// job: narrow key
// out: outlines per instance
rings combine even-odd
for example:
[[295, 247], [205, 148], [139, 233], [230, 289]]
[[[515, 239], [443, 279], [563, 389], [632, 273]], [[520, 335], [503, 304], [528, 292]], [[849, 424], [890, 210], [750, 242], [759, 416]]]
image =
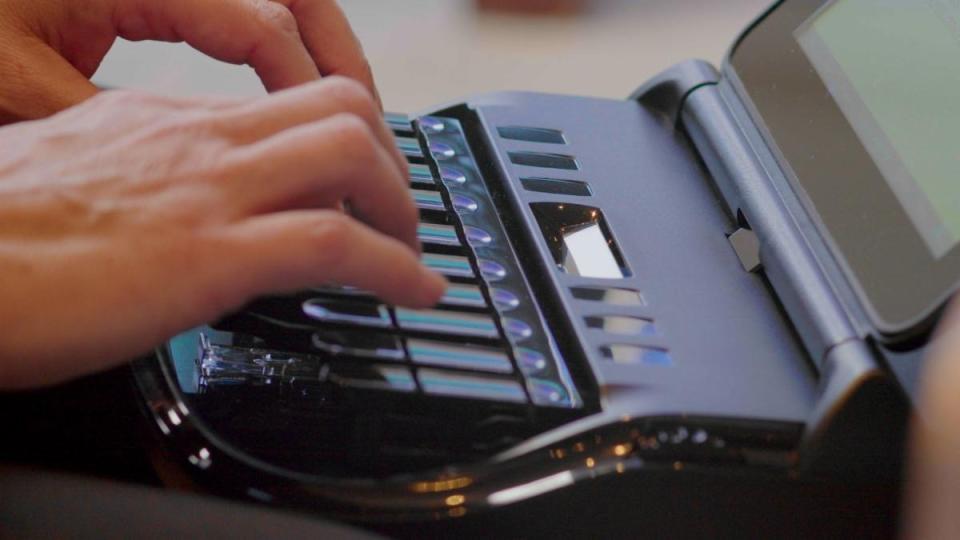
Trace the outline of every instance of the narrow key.
[[417, 375], [424, 391], [428, 394], [456, 397], [520, 403], [526, 402], [526, 395], [523, 389], [517, 382], [510, 379], [502, 379], [446, 372], [432, 369], [420, 369]]
[[454, 284], [450, 284], [440, 302], [441, 306], [454, 307], [487, 308], [488, 304], [482, 292], [478, 287], [472, 285]]
[[396, 113], [385, 113], [384, 117], [386, 122], [391, 129], [399, 134], [409, 135], [413, 135], [413, 127], [410, 119], [407, 115]]
[[403, 308], [396, 308], [395, 313], [398, 326], [403, 329], [428, 332], [458, 336], [496, 339], [500, 336], [498, 329], [492, 318], [485, 315], [435, 310], [414, 310]]
[[436, 189], [436, 182], [429, 166], [420, 164], [409, 164], [410, 181], [412, 186], [418, 188], [423, 188]]
[[396, 137], [397, 146], [406, 157], [411, 158], [423, 158], [424, 156], [419, 140], [411, 137]]
[[462, 245], [454, 227], [446, 225], [425, 223], [418, 224], [418, 237], [420, 241], [426, 244], [434, 244], [458, 247]]
[[395, 391], [400, 392], [412, 392], [416, 390], [416, 384], [412, 375], [407, 368], [396, 366], [364, 365], [353, 363], [331, 365], [331, 370], [327, 377], [331, 382], [342, 386], [360, 389]]
[[429, 253], [424, 253], [422, 257], [423, 264], [429, 268], [447, 277], [476, 278], [476, 274], [470, 262], [466, 257], [451, 255], [445, 255]]
[[441, 194], [437, 191], [415, 189], [411, 190], [416, 205], [420, 210], [446, 211], [447, 209], [445, 205]]
[[429, 340], [409, 339], [407, 345], [413, 363], [439, 367], [505, 373], [511, 373], [513, 369], [509, 358], [504, 351], [495, 348], [447, 343]]

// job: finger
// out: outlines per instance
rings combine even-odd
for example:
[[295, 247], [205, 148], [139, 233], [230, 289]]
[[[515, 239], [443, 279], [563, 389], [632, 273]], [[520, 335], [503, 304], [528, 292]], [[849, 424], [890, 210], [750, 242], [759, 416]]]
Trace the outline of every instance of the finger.
[[292, 12], [298, 23], [299, 29], [307, 48], [320, 71], [324, 75], [343, 75], [361, 82], [369, 89], [382, 110], [382, 102], [375, 84], [372, 72], [361, 45], [342, 10], [335, 0], [273, 0], [284, 5]]
[[9, 120], [20, 120], [44, 118], [87, 99], [97, 93], [98, 89], [63, 57], [38, 38], [25, 36], [18, 39], [9, 34], [7, 38], [15, 40], [16, 44], [0, 43], [0, 88], [0, 113]]
[[350, 113], [364, 120], [373, 131], [383, 147], [390, 150], [405, 179], [407, 170], [407, 161], [397, 147], [393, 134], [384, 121], [375, 102], [366, 88], [354, 80], [336, 76], [295, 88], [282, 91], [264, 99], [249, 102], [244, 106], [235, 108], [218, 119], [228, 131], [240, 134], [241, 140], [252, 142], [269, 136], [286, 129], [342, 113]]
[[297, 21], [289, 9], [281, 4], [264, 0], [130, 0], [118, 2], [116, 28], [119, 35], [130, 40], [151, 39], [169, 41], [184, 41], [204, 53], [222, 61], [239, 64], [247, 64], [254, 68], [268, 90], [273, 91], [315, 80], [320, 74], [299, 33]]
[[288, 292], [322, 284], [331, 283], [353, 286], [372, 291], [387, 303], [416, 307], [427, 307], [436, 303], [446, 288], [446, 281], [422, 265], [414, 254], [399, 241], [379, 233], [344, 214], [330, 210], [284, 212], [262, 215], [228, 226], [219, 238], [220, 245], [211, 252], [211, 256], [224, 256], [234, 268], [244, 268], [246, 277], [237, 282], [239, 295], [248, 298], [270, 293]]
[[241, 213], [258, 213], [328, 204], [338, 201], [346, 201], [357, 215], [380, 231], [398, 238], [413, 249], [419, 251], [416, 233], [418, 214], [405, 181], [388, 151], [380, 144], [367, 124], [353, 115], [340, 114], [323, 121], [301, 125], [254, 144], [236, 149], [227, 158], [227, 172], [223, 179]]

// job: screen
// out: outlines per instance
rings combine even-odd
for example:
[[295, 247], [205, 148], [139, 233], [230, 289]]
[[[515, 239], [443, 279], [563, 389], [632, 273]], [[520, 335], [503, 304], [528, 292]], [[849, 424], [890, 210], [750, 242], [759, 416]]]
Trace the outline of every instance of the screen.
[[882, 1], [874, 0], [836, 0], [826, 4], [796, 30], [795, 36], [805, 54], [895, 195], [905, 212], [935, 258], [944, 257], [960, 240], [960, 100], [957, 96], [960, 84], [960, 2], [953, 0]]

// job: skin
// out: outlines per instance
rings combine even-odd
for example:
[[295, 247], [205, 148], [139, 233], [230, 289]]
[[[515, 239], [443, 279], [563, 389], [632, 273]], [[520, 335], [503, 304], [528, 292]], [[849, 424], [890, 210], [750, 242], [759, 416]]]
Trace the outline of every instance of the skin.
[[[406, 167], [379, 115], [380, 102], [367, 61], [341, 10], [330, 0], [1, 0], [0, 19], [0, 122], [51, 118], [0, 129], [0, 319], [0, 389], [51, 384], [122, 362], [177, 332], [222, 315], [258, 295], [283, 292], [331, 281], [371, 289], [387, 301], [416, 307], [431, 305], [442, 293], [446, 282], [417, 263], [416, 212], [406, 191]], [[911, 538], [959, 538], [960, 530], [960, 306], [944, 322], [926, 373], [922, 420], [915, 422], [905, 535]], [[186, 42], [219, 60], [252, 66], [274, 96], [251, 102], [211, 98], [171, 99], [133, 92], [100, 92], [88, 81], [117, 37]], [[322, 75], [343, 75], [312, 83]], [[354, 215], [341, 211], [346, 201]]]
[[[0, 388], [11, 389], [48, 385], [125, 362], [178, 332], [216, 318], [261, 295], [288, 292], [328, 282], [367, 288], [388, 302], [413, 307], [428, 307], [442, 295], [447, 282], [421, 265], [416, 234], [417, 211], [409, 194], [406, 164], [383, 120], [366, 61], [334, 1], [200, 0], [4, 0], [0, 2], [0, 74], [0, 104], [9, 119], [31, 119], [0, 128], [0, 320]], [[273, 94], [260, 99], [166, 98], [133, 91], [98, 92], [87, 80], [117, 35], [135, 39], [184, 40], [219, 59], [252, 64]]]
[[253, 66], [269, 91], [276, 91], [315, 80], [322, 75], [341, 75], [359, 81], [379, 101], [370, 68], [359, 43], [335, 0], [3, 0], [0, 4], [0, 86], [0, 113], [7, 121], [41, 118], [83, 101], [99, 91], [89, 81], [117, 37], [133, 40], [156, 40], [188, 43], [198, 50], [222, 61]]
[[907, 538], [924, 539], [960, 539], [960, 390], [960, 304], [955, 302], [942, 322], [930, 357], [926, 363], [919, 409], [923, 415], [914, 420], [909, 482], [905, 498], [907, 508], [904, 531]]

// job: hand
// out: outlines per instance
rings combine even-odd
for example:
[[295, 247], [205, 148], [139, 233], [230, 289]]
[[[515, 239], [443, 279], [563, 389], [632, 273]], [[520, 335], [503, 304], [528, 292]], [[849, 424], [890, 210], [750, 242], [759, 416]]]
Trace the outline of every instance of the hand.
[[340, 74], [362, 82], [373, 95], [377, 95], [369, 65], [347, 21], [335, 0], [3, 0], [0, 9], [0, 121], [42, 118], [78, 103], [99, 91], [89, 80], [118, 36], [132, 40], [185, 41], [206, 54], [227, 62], [252, 65], [270, 92], [315, 80], [321, 75]]
[[905, 537], [919, 539], [960, 537], [960, 428], [960, 300], [954, 302], [948, 314], [943, 318], [932, 346], [932, 354], [926, 363], [919, 409], [923, 414], [914, 421], [911, 453], [909, 483], [904, 500], [908, 506], [905, 533]]
[[[253, 101], [161, 98], [130, 91], [109, 91], [48, 119], [0, 128], [0, 340], [0, 386], [10, 388], [52, 383], [119, 363], [149, 349], [175, 333], [217, 318], [259, 295], [289, 291], [330, 282], [370, 289], [388, 302], [424, 308], [437, 300], [445, 287], [444, 280], [418, 263], [417, 211], [410, 197], [405, 169], [371, 96], [361, 85], [345, 78], [331, 78]], [[338, 210], [345, 202], [364, 223]]]

